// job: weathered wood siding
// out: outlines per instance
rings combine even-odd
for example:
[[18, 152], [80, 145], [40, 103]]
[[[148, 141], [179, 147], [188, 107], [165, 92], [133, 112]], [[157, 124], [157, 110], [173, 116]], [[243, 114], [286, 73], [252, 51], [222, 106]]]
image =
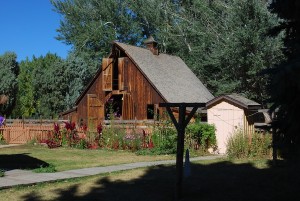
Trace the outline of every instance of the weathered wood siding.
[[147, 105], [150, 104], [158, 104], [162, 102], [166, 102], [163, 99], [151, 85], [144, 75], [141, 72], [130, 59], [126, 58], [125, 57], [124, 61], [127, 62], [127, 67], [125, 67], [126, 70], [124, 82], [125, 90], [127, 87], [127, 93], [131, 95], [133, 107], [134, 118], [141, 120], [147, 119]]
[[[125, 53], [122, 53], [123, 57], [119, 57], [114, 62], [112, 58], [103, 58], [102, 67], [102, 72], [98, 72], [92, 83], [84, 93], [77, 106], [77, 111], [69, 114], [68, 118], [76, 119], [77, 123], [96, 124], [105, 119], [105, 104], [107, 100], [114, 95], [122, 95], [122, 119], [127, 120], [132, 119], [143, 120], [147, 119], [147, 105], [151, 104], [155, 105], [165, 101], [149, 82], [130, 58], [126, 57]], [[115, 82], [112, 78], [115, 73], [117, 73], [117, 82]], [[114, 84], [117, 83], [117, 89]]]

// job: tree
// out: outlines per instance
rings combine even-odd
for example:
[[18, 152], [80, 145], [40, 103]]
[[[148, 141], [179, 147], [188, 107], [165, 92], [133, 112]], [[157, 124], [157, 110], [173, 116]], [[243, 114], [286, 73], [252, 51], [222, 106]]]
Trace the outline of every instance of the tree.
[[66, 95], [64, 100], [66, 109], [69, 109], [73, 107], [76, 100], [80, 95], [84, 88], [87, 86], [91, 79], [89, 79], [93, 76], [89, 70], [89, 65], [85, 62], [86, 60], [72, 52], [68, 56], [68, 57], [65, 62], [64, 67], [65, 69], [68, 73], [68, 88], [66, 92]]
[[48, 53], [46, 56], [32, 59], [33, 65], [35, 66], [32, 73], [34, 78], [32, 80], [32, 84], [34, 88], [35, 93], [34, 98], [36, 102], [36, 113], [34, 114], [45, 117], [50, 117], [57, 116], [59, 112], [63, 111], [65, 108], [64, 98], [68, 87], [68, 72], [64, 67], [64, 63], [61, 58], [54, 54]]
[[277, 35], [280, 31], [285, 30], [284, 45], [284, 53], [287, 59], [277, 64], [270, 72], [270, 89], [272, 105], [272, 111], [278, 110], [277, 117], [278, 122], [275, 126], [285, 146], [291, 149], [289, 150], [294, 152], [297, 147], [299, 150], [300, 140], [299, 134], [300, 126], [298, 122], [298, 118], [300, 111], [300, 70], [300, 33], [299, 35], [300, 27], [300, 5], [298, 0], [276, 0], [271, 3], [270, 8], [273, 12], [278, 14], [284, 21], [280, 23], [280, 25], [273, 27], [270, 33], [273, 35]]
[[124, 41], [135, 44], [139, 35], [139, 29], [135, 26], [136, 22], [132, 21], [132, 15], [126, 6], [126, 1], [120, 0], [69, 0], [65, 1], [59, 0], [50, 0], [57, 12], [64, 16], [61, 22], [60, 28], [58, 29], [59, 35], [56, 39], [63, 41], [68, 44], [72, 44], [74, 47], [75, 54], [79, 55], [83, 58], [91, 59], [100, 64], [101, 58], [109, 54], [110, 50], [111, 42], [115, 40]]
[[65, 98], [69, 91], [71, 79], [73, 81], [73, 77], [66, 63], [66, 61], [54, 54], [49, 53], [45, 56], [42, 56], [38, 58], [33, 57], [31, 61], [27, 59], [27, 60], [21, 62], [21, 69], [20, 74], [18, 77], [18, 85], [19, 91], [17, 101], [17, 106], [14, 111], [14, 116], [19, 117], [23, 116], [28, 117], [34, 116], [35, 117], [56, 117], [60, 112], [64, 111], [67, 107], [67, 103], [65, 102]]
[[0, 82], [0, 95], [4, 95], [8, 96], [8, 102], [5, 104], [1, 104], [0, 107], [0, 113], [1, 113], [8, 116], [10, 115], [15, 104], [17, 88], [17, 76], [19, 72], [19, 66], [17, 61], [16, 60], [17, 56], [15, 53], [11, 52], [7, 52], [3, 55], [0, 55], [0, 73], [1, 77]]
[[209, 88], [213, 90], [216, 95], [226, 93], [232, 93], [232, 92], [244, 94], [248, 98], [253, 99], [261, 103], [265, 103], [268, 98], [268, 94], [266, 88], [267, 84], [267, 77], [263, 77], [258, 75], [262, 70], [269, 68], [274, 64], [283, 58], [281, 50], [282, 44], [280, 35], [274, 38], [267, 36], [268, 30], [279, 23], [279, 19], [275, 15], [268, 12], [266, 2], [261, 0], [231, 0], [227, 5], [227, 12], [223, 13], [223, 17], [219, 17], [223, 25], [218, 31], [222, 33], [219, 40], [209, 56], [209, 59], [201, 74], [206, 77]]
[[13, 111], [13, 116], [16, 117], [30, 117], [35, 113], [36, 109], [36, 103], [34, 97], [35, 92], [32, 84], [33, 78], [34, 80], [33, 74], [34, 66], [32, 61], [31, 63], [27, 57], [26, 60], [20, 62], [20, 72], [18, 76], [18, 93], [16, 99], [16, 106]]
[[[269, 12], [265, 0], [231, 0], [227, 1], [217, 0], [191, 0], [187, 1], [179, 0], [106, 0], [101, 1], [93, 0], [51, 0], [54, 7], [63, 17], [59, 31], [58, 39], [74, 46], [74, 53], [85, 60], [89, 58], [91, 63], [100, 63], [100, 59], [108, 54], [111, 45], [111, 41], [116, 40], [134, 45], [143, 45], [142, 41], [148, 36], [153, 35], [159, 43], [161, 52], [180, 56], [194, 72], [208, 87], [216, 95], [235, 92], [241, 93], [260, 102], [267, 98], [266, 88], [267, 79], [256, 75], [263, 69], [268, 68], [278, 61], [282, 59], [281, 48], [281, 36], [270, 37], [266, 34], [269, 28], [278, 24], [278, 18]], [[95, 70], [88, 70], [88, 72], [95, 72]]]

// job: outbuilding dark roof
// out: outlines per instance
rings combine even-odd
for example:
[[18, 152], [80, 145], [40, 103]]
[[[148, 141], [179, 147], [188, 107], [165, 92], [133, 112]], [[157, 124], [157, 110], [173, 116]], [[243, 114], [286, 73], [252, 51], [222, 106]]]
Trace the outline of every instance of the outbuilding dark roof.
[[203, 84], [196, 76], [188, 67], [183, 61], [180, 57], [174, 56], [169, 55], [161, 53], [158, 55], [151, 54], [153, 53], [147, 49], [139, 47], [129, 45], [117, 42], [113, 43], [123, 50], [124, 50], [127, 55], [137, 66], [146, 77], [153, 86], [154, 86], [167, 102], [195, 102], [206, 103], [214, 97]]
[[215, 98], [206, 103], [206, 107], [208, 108], [217, 103], [223, 100], [227, 100], [228, 101], [236, 104], [246, 109], [252, 109], [256, 110], [261, 108], [261, 105], [258, 103], [252, 100], [246, 98], [238, 94], [234, 93], [232, 94], [222, 95]]

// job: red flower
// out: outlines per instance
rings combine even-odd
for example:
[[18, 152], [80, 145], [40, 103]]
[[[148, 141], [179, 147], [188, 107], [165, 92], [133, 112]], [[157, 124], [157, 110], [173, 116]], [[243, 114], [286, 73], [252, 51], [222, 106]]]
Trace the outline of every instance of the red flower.
[[63, 122], [65, 123], [65, 127], [68, 131], [69, 130], [71, 126], [69, 122]]
[[154, 145], [151, 139], [150, 138], [149, 146], [148, 146], [150, 149], [154, 147]]
[[76, 126], [75, 122], [72, 122], [70, 126], [70, 130], [74, 130], [76, 127]]
[[65, 127], [68, 131], [69, 130], [73, 131], [76, 127], [76, 126], [75, 122], [69, 123], [71, 122], [63, 122], [65, 123]]
[[54, 123], [54, 129], [55, 133], [58, 133], [60, 129], [58, 124], [56, 123]]

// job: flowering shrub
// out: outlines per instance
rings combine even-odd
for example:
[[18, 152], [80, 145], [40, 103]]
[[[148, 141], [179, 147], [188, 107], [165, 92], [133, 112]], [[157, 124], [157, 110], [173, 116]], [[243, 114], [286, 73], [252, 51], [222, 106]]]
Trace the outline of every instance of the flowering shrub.
[[51, 137], [47, 140], [45, 142], [49, 148], [56, 148], [61, 146], [62, 145], [61, 141], [62, 139], [59, 126], [57, 123], [54, 123], [54, 132], [52, 137]]
[[[46, 144], [47, 144], [49, 148], [54, 148], [62, 146], [78, 147], [78, 145], [79, 144], [83, 145], [83, 142], [81, 142], [76, 130], [76, 124], [73, 122], [64, 122], [65, 124], [65, 126], [63, 130], [61, 130], [59, 125], [56, 123], [54, 123], [54, 127], [53, 134], [47, 141], [46, 139]], [[79, 147], [83, 147], [84, 146], [79, 146]]]
[[76, 147], [79, 142], [80, 144], [80, 139], [77, 132], [76, 128], [76, 124], [73, 122], [64, 122], [65, 124], [65, 129], [64, 136], [68, 144], [68, 146], [72, 147]]
[[142, 131], [143, 135], [142, 144], [142, 148], [147, 148], [152, 149], [154, 146], [151, 136], [152, 135], [150, 135], [143, 129]]

